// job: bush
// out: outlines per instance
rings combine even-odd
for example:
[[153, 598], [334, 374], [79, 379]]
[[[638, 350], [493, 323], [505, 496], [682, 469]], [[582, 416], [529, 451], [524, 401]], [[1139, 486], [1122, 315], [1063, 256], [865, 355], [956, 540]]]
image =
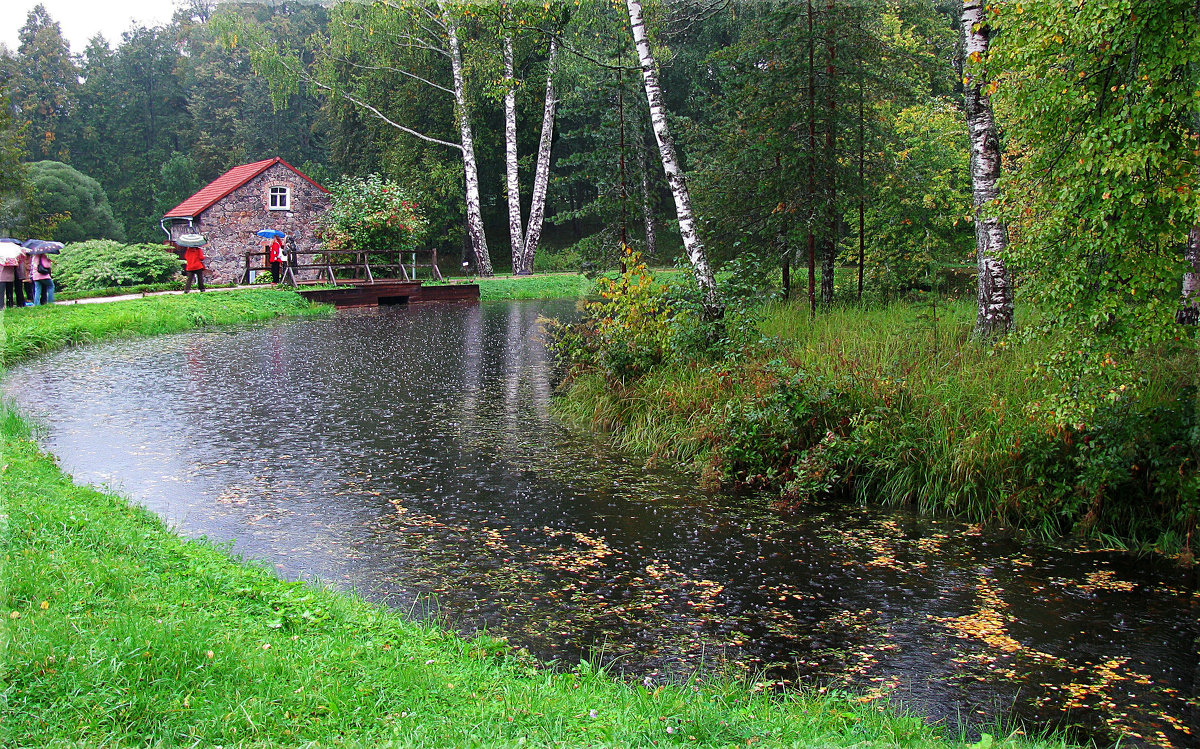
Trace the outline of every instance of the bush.
[[552, 250], [548, 248], [539, 249], [535, 255], [533, 269], [535, 273], [564, 272], [579, 272], [583, 266], [583, 258], [576, 247], [569, 247], [559, 250]]
[[349, 177], [330, 187], [332, 206], [319, 218], [326, 248], [347, 251], [381, 251], [417, 249], [427, 227], [427, 221], [416, 203], [400, 185], [373, 174], [365, 178]]
[[571, 370], [587, 370], [598, 368], [610, 381], [625, 383], [641, 376], [662, 361], [667, 352], [673, 314], [664, 286], [654, 281], [638, 254], [625, 248], [626, 272], [615, 279], [600, 277], [596, 283], [602, 301], [587, 303], [585, 318], [575, 325], [557, 325], [549, 327], [550, 343], [559, 367]]
[[175, 280], [179, 276], [181, 264], [177, 255], [163, 246], [154, 244], [140, 244], [128, 245], [112, 240], [91, 240], [67, 245], [54, 263], [53, 271], [56, 287], [73, 291], [165, 283]]
[[35, 203], [40, 220], [54, 219], [55, 226], [49, 238], [63, 242], [75, 242], [94, 238], [125, 239], [124, 230], [114, 216], [108, 197], [99, 182], [64, 163], [46, 160], [29, 164], [29, 179], [36, 196]]

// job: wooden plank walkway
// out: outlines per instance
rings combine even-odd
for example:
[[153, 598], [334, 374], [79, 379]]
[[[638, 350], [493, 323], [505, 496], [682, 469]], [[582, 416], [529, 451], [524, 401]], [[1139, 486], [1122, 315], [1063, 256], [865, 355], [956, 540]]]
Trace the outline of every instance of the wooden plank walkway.
[[480, 298], [479, 284], [455, 284], [424, 286], [422, 281], [414, 281], [391, 279], [377, 279], [372, 282], [341, 282], [337, 288], [313, 289], [297, 288], [298, 293], [311, 301], [332, 304], [339, 308], [366, 307], [401, 304], [436, 302], [478, 302]]

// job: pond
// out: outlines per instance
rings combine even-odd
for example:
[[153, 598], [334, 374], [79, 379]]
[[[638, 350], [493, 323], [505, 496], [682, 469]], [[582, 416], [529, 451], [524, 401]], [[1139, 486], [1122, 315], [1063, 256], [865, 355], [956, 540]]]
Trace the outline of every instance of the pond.
[[1197, 746], [1200, 602], [1192, 572], [1113, 551], [1070, 551], [1004, 537], [971, 524], [862, 507], [815, 506], [799, 517], [777, 515], [766, 498], [700, 492], [694, 475], [614, 451], [601, 439], [567, 430], [553, 416], [546, 356], [538, 336], [538, 315], [574, 315], [571, 302], [512, 302], [338, 312], [337, 316], [103, 344], [61, 352], [11, 372], [6, 392], [45, 426], [42, 443], [78, 481], [109, 487], [160, 514], [186, 535], [231, 542], [235, 552], [272, 563], [282, 576], [326, 582], [417, 615], [436, 615], [464, 633], [482, 629], [567, 666], [590, 657], [631, 678], [653, 681], [733, 671], [777, 688], [799, 684], [854, 688], [865, 699], [892, 699], [955, 730], [1010, 719], [1033, 731], [1067, 727], [1074, 739], [1110, 743], [1123, 733], [1142, 746]]

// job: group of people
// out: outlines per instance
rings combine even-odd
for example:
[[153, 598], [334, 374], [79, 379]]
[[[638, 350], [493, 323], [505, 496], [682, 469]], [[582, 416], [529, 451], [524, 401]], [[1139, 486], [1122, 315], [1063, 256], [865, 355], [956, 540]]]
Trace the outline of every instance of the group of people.
[[[184, 293], [189, 293], [194, 282], [200, 292], [205, 292], [204, 273], [206, 268], [203, 250], [201, 246], [186, 246], [183, 254], [185, 278], [185, 284]], [[276, 237], [262, 243], [267, 256], [266, 260], [272, 276], [273, 283], [278, 284], [282, 279], [282, 267], [287, 261], [287, 252], [282, 238]]]
[[49, 255], [22, 252], [13, 262], [7, 262], [0, 265], [0, 308], [31, 306], [54, 303], [54, 282], [52, 276], [52, 261]]

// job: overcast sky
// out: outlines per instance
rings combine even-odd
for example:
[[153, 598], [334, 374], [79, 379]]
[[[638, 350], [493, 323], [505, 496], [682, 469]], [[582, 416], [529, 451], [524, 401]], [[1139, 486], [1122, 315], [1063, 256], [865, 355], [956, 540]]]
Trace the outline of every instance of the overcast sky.
[[[55, 21], [59, 23], [73, 53], [81, 53], [93, 36], [101, 32], [114, 48], [120, 41], [121, 34], [136, 23], [147, 26], [161, 25], [169, 22], [175, 7], [173, 0], [40, 0]], [[18, 45], [18, 31], [24, 24], [29, 11], [38, 4], [39, 0], [0, 0], [0, 42], [15, 52]]]

